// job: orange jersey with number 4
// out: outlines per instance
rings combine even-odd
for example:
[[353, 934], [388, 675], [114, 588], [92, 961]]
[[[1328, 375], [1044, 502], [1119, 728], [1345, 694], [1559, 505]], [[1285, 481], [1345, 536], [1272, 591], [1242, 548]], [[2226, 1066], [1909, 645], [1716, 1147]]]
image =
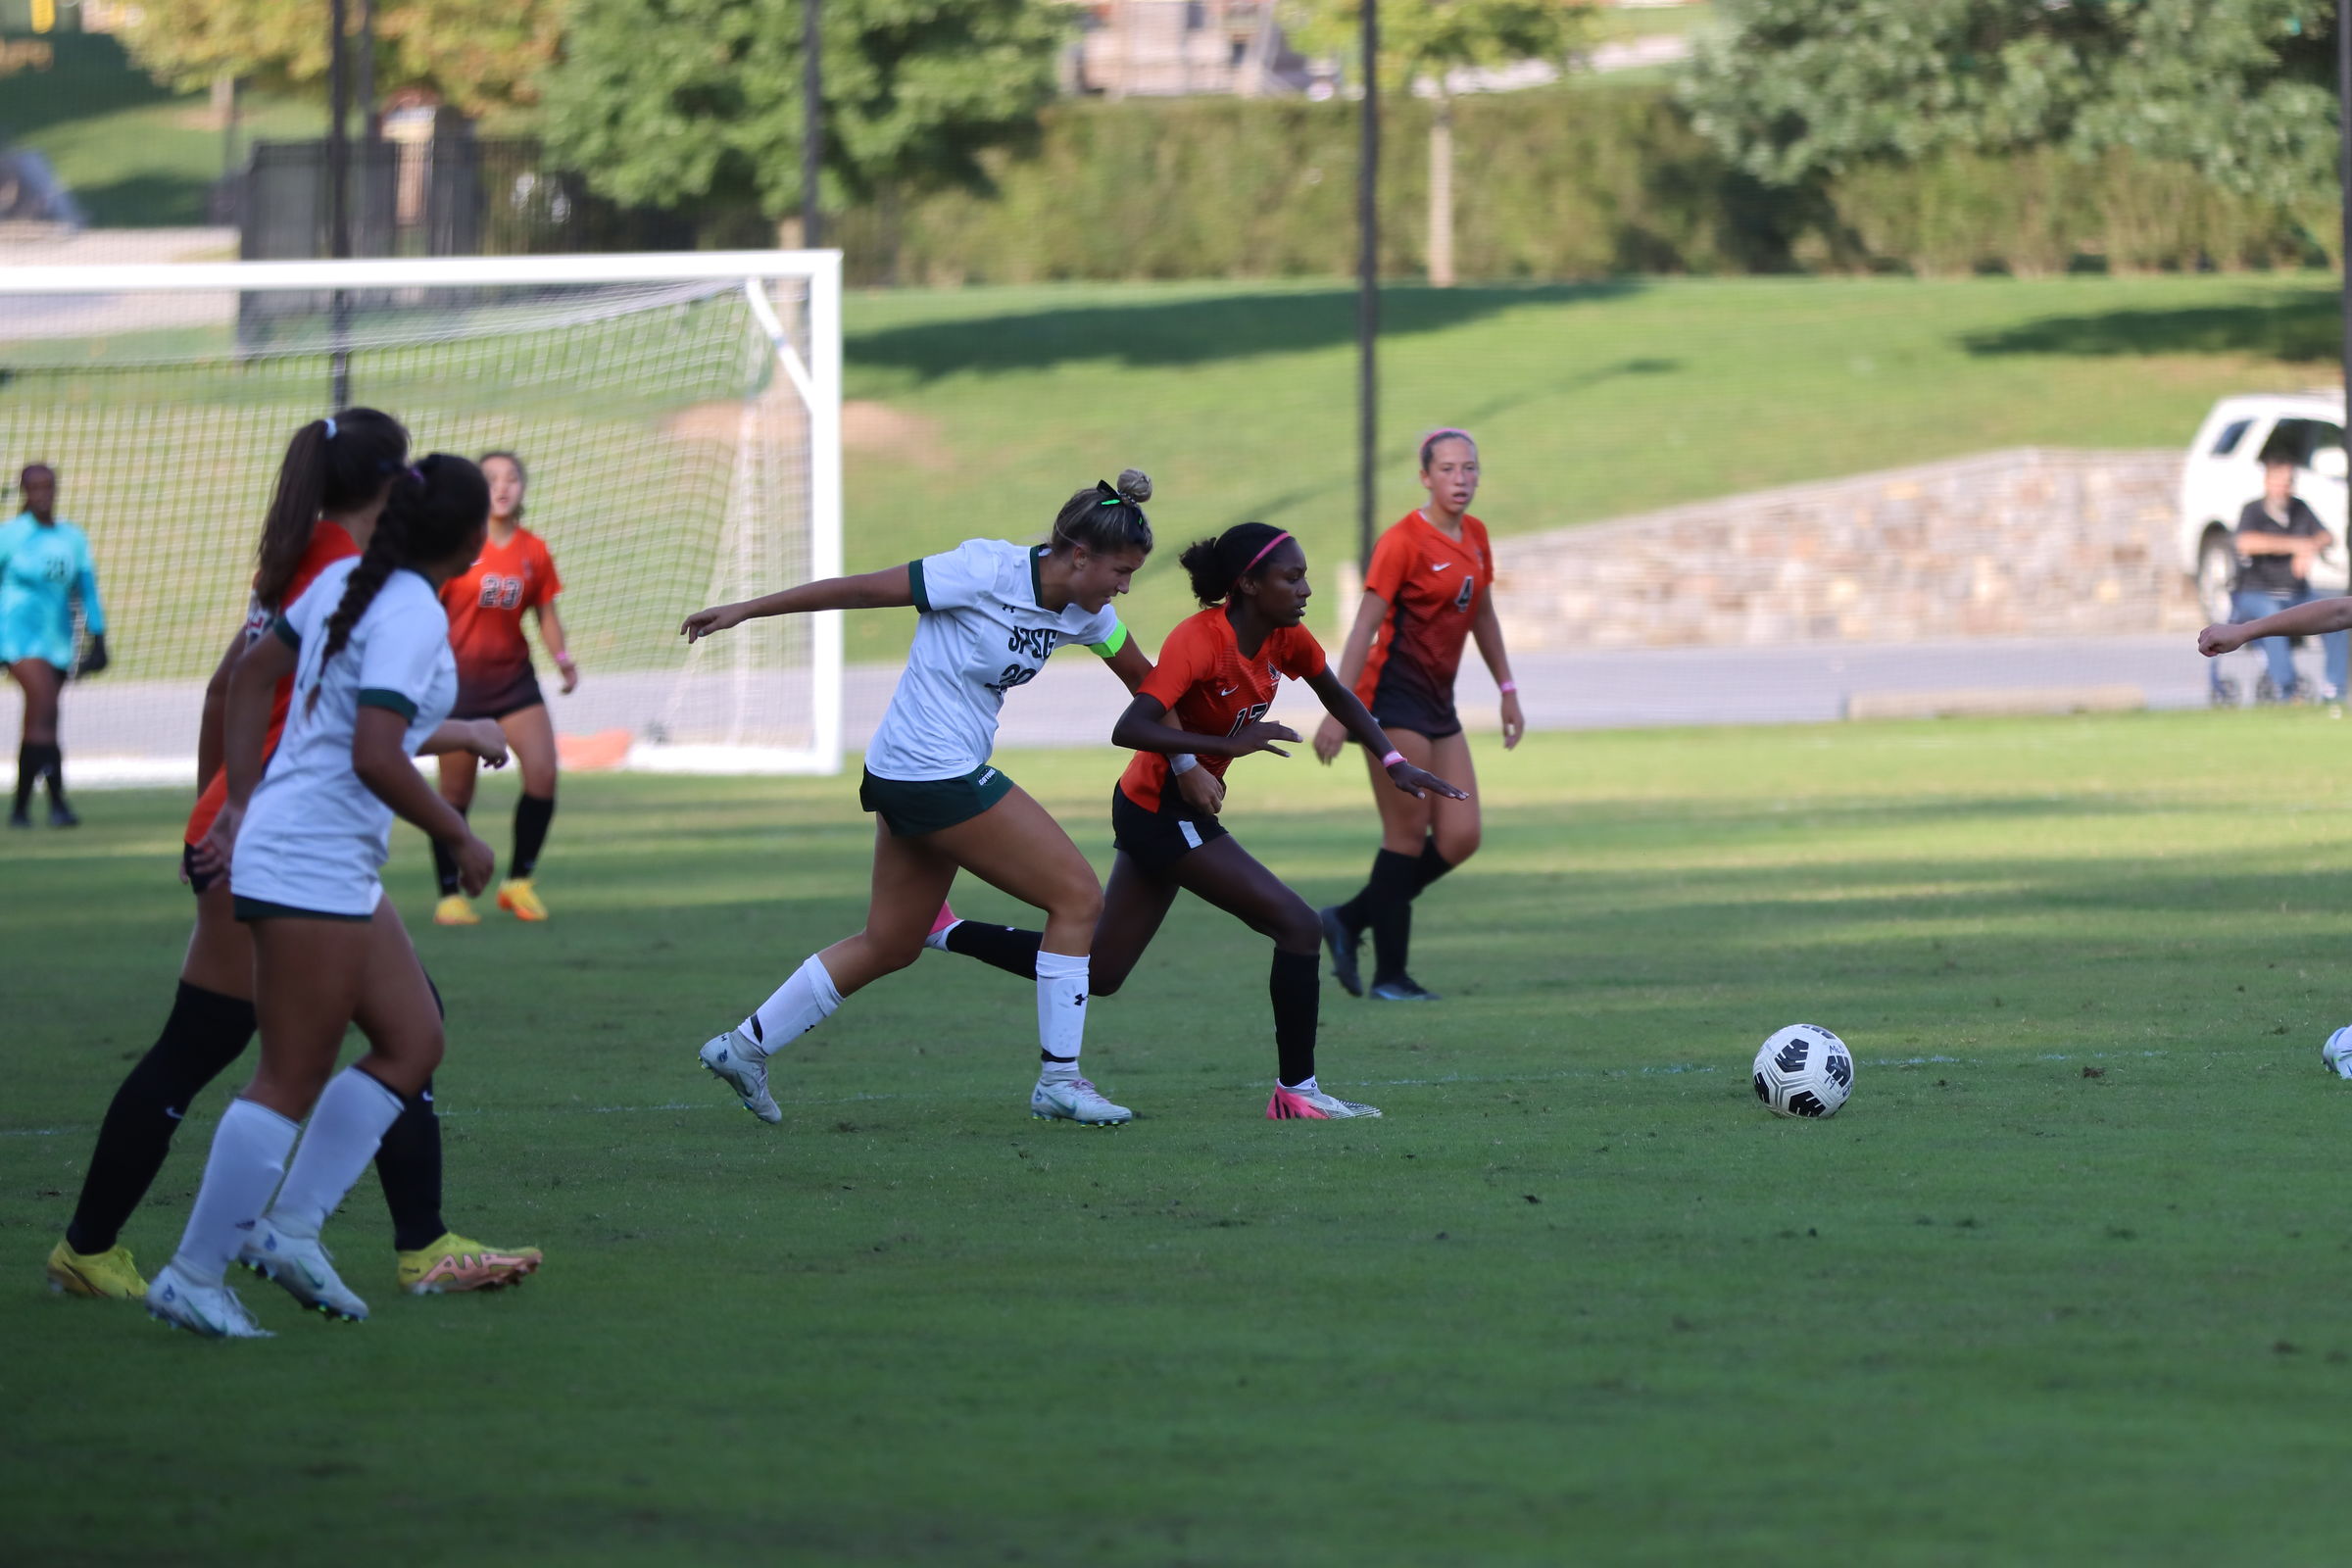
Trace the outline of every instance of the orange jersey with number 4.
[[1494, 574], [1487, 530], [1477, 517], [1464, 514], [1458, 541], [1444, 534], [1417, 510], [1385, 532], [1375, 546], [1363, 588], [1387, 601], [1390, 612], [1377, 631], [1355, 692], [1370, 709], [1384, 679], [1441, 708], [1450, 709], [1455, 678], [1481, 594], [1491, 589]]
[[[256, 599], [250, 605], [242, 637], [247, 648], [266, 633], [276, 617], [298, 601], [324, 567], [361, 552], [349, 533], [338, 523], [321, 519], [315, 525], [305, 554], [299, 563], [279, 606], [265, 607]], [[225, 803], [225, 771], [223, 767], [206, 784], [190, 816], [182, 839], [186, 845], [200, 845]], [[264, 751], [265, 760], [274, 752], [288, 716], [294, 678], [289, 673], [276, 684]]]
[[[1325, 651], [1303, 627], [1279, 628], [1270, 633], [1253, 658], [1242, 655], [1224, 607], [1205, 609], [1179, 623], [1168, 635], [1153, 670], [1136, 690], [1163, 702], [1171, 723], [1198, 735], [1230, 736], [1249, 723], [1262, 719], [1269, 710], [1281, 675], [1307, 680], [1326, 667]], [[1136, 805], [1156, 812], [1171, 776], [1167, 757], [1156, 752], [1138, 752], [1120, 778], [1119, 787]], [[1201, 756], [1200, 763], [1221, 778], [1233, 759]]]
[[506, 542], [488, 541], [473, 565], [442, 586], [441, 597], [450, 621], [450, 640], [462, 683], [470, 686], [514, 677], [529, 666], [531, 654], [521, 625], [524, 612], [551, 603], [564, 587], [546, 543], [527, 529], [517, 528]]

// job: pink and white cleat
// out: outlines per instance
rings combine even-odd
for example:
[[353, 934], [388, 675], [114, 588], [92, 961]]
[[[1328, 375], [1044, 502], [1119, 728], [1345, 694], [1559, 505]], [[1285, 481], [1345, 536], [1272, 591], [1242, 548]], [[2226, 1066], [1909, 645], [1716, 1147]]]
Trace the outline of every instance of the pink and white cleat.
[[945, 940], [947, 932], [960, 922], [949, 903], [944, 901], [931, 929], [925, 940], [925, 946], [935, 951], [947, 951]]
[[1287, 1087], [1278, 1083], [1268, 1103], [1265, 1114], [1267, 1119], [1327, 1119], [1377, 1118], [1383, 1114], [1378, 1108], [1358, 1102], [1349, 1102], [1324, 1093], [1315, 1078], [1311, 1077], [1298, 1085]]

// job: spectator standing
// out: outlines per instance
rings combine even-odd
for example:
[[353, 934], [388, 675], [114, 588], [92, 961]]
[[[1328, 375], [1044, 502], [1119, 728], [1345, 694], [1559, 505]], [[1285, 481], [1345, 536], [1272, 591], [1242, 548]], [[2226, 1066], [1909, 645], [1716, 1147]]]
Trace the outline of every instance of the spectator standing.
[[[2335, 540], [2309, 506], [2294, 494], [2295, 464], [2281, 455], [2264, 461], [2264, 496], [2246, 505], [2234, 529], [2238, 567], [2231, 612], [2232, 622], [2245, 623], [2311, 601], [2314, 597], [2308, 579], [2313, 561]], [[2320, 697], [2331, 705], [2340, 703], [2347, 684], [2347, 663], [2352, 661], [2352, 635], [2338, 630], [2322, 636], [2326, 686]], [[2258, 639], [2267, 662], [2269, 683], [2280, 702], [2300, 697], [2288, 639], [2274, 636]]]

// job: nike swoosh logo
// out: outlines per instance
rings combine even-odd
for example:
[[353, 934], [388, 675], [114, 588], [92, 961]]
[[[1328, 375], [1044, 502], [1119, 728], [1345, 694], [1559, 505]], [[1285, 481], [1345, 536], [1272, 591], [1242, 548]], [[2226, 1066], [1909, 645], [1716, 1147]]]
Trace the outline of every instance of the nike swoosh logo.
[[175, 1121], [183, 1119], [185, 1113], [181, 1110], [166, 1107], [166, 1113], [169, 1118]]

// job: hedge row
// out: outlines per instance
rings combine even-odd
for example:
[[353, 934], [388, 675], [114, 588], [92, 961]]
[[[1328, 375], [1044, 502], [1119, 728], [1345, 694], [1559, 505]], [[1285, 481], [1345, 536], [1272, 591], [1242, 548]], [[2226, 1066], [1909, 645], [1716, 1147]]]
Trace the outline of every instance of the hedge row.
[[[1565, 279], [1634, 272], [1734, 273], [1789, 270], [2043, 273], [2084, 268], [2135, 270], [2298, 266], [2324, 262], [2333, 249], [2334, 212], [2298, 214], [2219, 191], [2186, 169], [2117, 156], [2091, 161], [2052, 151], [2006, 158], [1960, 157], [1858, 172], [1823, 189], [1770, 190], [1736, 172], [1695, 133], [1666, 89], [1583, 86], [1462, 99], [1456, 111], [1456, 262], [1465, 279]], [[1351, 104], [1209, 98], [1059, 104], [1048, 112], [1034, 149], [996, 159], [994, 194], [950, 193], [843, 215], [834, 231], [858, 282], [952, 283], [1341, 275], [1353, 270], [1356, 116]], [[1430, 104], [1409, 100], [1390, 107], [1383, 157], [1383, 269], [1396, 276], [1424, 270]]]

